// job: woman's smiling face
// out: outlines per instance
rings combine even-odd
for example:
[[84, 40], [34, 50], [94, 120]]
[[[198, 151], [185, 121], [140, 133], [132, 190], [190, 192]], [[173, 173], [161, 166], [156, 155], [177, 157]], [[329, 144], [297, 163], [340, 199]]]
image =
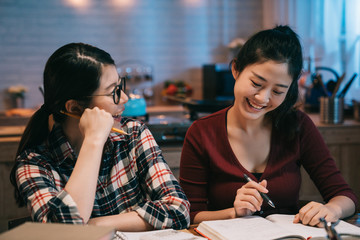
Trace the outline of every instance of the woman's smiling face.
[[245, 119], [258, 119], [264, 117], [265, 114], [275, 109], [284, 101], [292, 81], [292, 78], [288, 72], [288, 63], [278, 63], [270, 60], [263, 63], [252, 64], [248, 66], [239, 74], [233, 69], [233, 75], [235, 79], [234, 93], [235, 99], [234, 106], [236, 111], [242, 115]]
[[128, 96], [122, 90], [121, 94], [120, 99], [118, 104], [115, 104], [113, 98], [112, 94], [115, 87], [119, 82], [119, 76], [114, 65], [103, 65], [102, 68], [102, 75], [100, 79], [100, 85], [98, 89], [94, 93], [94, 95], [108, 95], [106, 96], [93, 96], [90, 108], [97, 106], [101, 109], [103, 109], [113, 115], [114, 121], [114, 127], [120, 127], [121, 115], [125, 109], [124, 105], [128, 100]]

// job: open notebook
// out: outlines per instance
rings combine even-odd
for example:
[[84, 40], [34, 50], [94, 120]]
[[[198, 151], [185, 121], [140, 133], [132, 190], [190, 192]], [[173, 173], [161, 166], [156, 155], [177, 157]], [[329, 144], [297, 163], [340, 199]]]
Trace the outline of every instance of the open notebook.
[[[321, 228], [306, 226], [302, 224], [294, 224], [293, 221], [294, 215], [273, 214], [265, 218], [257, 216], [249, 216], [240, 218], [225, 220], [205, 221], [200, 223], [196, 230], [200, 234], [212, 240], [231, 240], [250, 239], [255, 240], [278, 239], [285, 239], [289, 238], [294, 239], [307, 239], [310, 237], [326, 237], [326, 232], [324, 228]], [[338, 233], [345, 233], [360, 236], [360, 228], [344, 221], [341, 221], [335, 228]]]
[[188, 232], [180, 230], [181, 231], [170, 229], [166, 229], [164, 230], [158, 230], [142, 232], [122, 232], [118, 231], [115, 233], [116, 237], [112, 240], [206, 240], [205, 238], [196, 236]]

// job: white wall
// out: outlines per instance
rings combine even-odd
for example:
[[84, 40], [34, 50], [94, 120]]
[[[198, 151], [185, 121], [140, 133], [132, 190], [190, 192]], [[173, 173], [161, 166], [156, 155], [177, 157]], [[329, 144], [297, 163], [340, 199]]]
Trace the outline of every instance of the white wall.
[[[152, 66], [154, 70], [154, 80], [156, 87], [157, 103], [162, 104], [160, 94], [163, 82], [168, 79], [182, 79], [189, 83], [194, 89], [194, 98], [201, 98], [201, 66], [206, 63], [215, 62], [225, 62], [229, 60], [226, 46], [233, 38], [240, 37], [245, 38], [262, 28], [262, 0], [256, 0], [101, 0], [39, 0], [35, 1], [23, 0], [0, 0], [0, 111], [9, 108], [7, 89], [10, 85], [19, 84], [26, 85], [29, 89], [26, 95], [26, 102], [25, 107], [35, 107], [42, 104], [43, 100], [38, 88], [42, 83], [42, 74], [45, 63], [50, 55], [59, 47], [70, 42], [86, 42], [97, 46], [109, 52], [118, 63], [128, 60], [139, 60]], [[75, 7], [72, 3], [82, 2], [87, 5], [80, 7]]]

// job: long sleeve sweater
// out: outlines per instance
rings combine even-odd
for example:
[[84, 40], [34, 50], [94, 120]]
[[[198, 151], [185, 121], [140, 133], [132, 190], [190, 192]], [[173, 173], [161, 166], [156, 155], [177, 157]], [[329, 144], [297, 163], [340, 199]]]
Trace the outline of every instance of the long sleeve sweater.
[[[220, 210], [232, 207], [234, 202], [237, 190], [247, 183], [244, 173], [257, 182], [258, 180], [242, 166], [236, 157], [230, 145], [227, 134], [226, 117], [228, 108], [195, 121], [189, 129], [184, 142], [181, 158], [180, 171], [180, 183], [191, 204], [191, 222], [199, 211]], [[304, 113], [298, 110], [297, 115], [300, 129], [294, 140], [290, 142], [275, 129], [272, 130], [270, 149], [267, 165], [259, 181], [267, 179], [268, 195], [277, 207], [273, 209], [264, 202], [262, 206], [262, 215], [267, 215], [273, 213], [283, 213], [294, 214], [298, 212], [299, 191], [301, 184], [301, 176], [300, 167], [303, 166], [320, 192], [325, 202], [336, 196], [341, 195], [349, 197], [357, 204], [357, 198], [344, 179], [336, 165], [320, 133], [309, 117]]]

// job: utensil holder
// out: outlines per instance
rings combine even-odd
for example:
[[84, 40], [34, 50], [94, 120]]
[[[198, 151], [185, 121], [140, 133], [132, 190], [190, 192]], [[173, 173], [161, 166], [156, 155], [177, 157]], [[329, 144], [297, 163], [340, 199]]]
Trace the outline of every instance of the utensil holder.
[[338, 124], [343, 123], [344, 119], [344, 98], [340, 98], [336, 97], [335, 98], [329, 97], [320, 97], [320, 120], [322, 123], [333, 124]]

